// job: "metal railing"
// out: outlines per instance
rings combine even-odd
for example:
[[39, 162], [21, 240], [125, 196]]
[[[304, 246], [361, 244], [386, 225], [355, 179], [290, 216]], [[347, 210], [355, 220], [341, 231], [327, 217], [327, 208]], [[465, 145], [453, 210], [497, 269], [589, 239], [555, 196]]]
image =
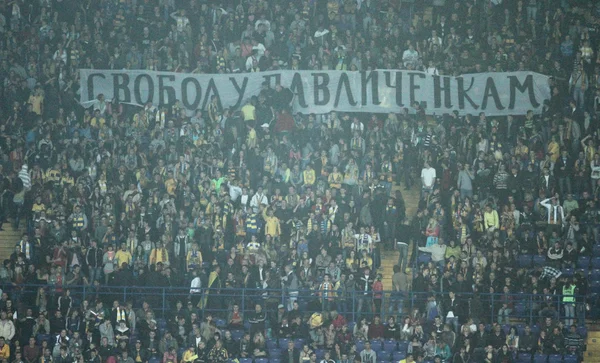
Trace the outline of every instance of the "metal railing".
[[[25, 284], [17, 286], [9, 285], [4, 288], [17, 307], [22, 310], [29, 308], [36, 310], [36, 294], [40, 287], [44, 287], [53, 302], [69, 288], [75, 307], [84, 299], [90, 300], [92, 307], [98, 299], [102, 301], [110, 308], [117, 299], [122, 305], [131, 302], [134, 308], [140, 307], [144, 301], [148, 302], [154, 311], [161, 316], [168, 316], [179, 300], [186, 307], [188, 301], [192, 301], [193, 306], [201, 316], [210, 313], [215, 316], [224, 318], [236, 303], [242, 312], [254, 312], [256, 304], [261, 304], [267, 312], [275, 311], [281, 303], [288, 309], [293, 307], [293, 301], [297, 301], [300, 311], [308, 315], [315, 312], [337, 311], [350, 321], [358, 321], [363, 316], [370, 320], [373, 316], [378, 315], [385, 319], [389, 316], [402, 317], [408, 315], [417, 307], [427, 320], [432, 320], [439, 315], [446, 319], [448, 309], [444, 305], [447, 294], [442, 295], [429, 292], [414, 292], [370, 291], [366, 293], [357, 290], [349, 291], [328, 291], [320, 293], [314, 290], [299, 290], [297, 294], [289, 294], [281, 289], [224, 288], [218, 289], [192, 289], [185, 287], [71, 286], [58, 288], [54, 286]], [[562, 295], [482, 293], [464, 293], [457, 296], [460, 308], [452, 314], [457, 316], [465, 314], [485, 323], [499, 322], [503, 324], [518, 321], [524, 324], [534, 324], [548, 316], [558, 319], [572, 319], [565, 316], [565, 303]], [[587, 296], [577, 295], [574, 299], [574, 323], [585, 325]], [[506, 315], [499, 314], [508, 296], [510, 300], [509, 311]]]

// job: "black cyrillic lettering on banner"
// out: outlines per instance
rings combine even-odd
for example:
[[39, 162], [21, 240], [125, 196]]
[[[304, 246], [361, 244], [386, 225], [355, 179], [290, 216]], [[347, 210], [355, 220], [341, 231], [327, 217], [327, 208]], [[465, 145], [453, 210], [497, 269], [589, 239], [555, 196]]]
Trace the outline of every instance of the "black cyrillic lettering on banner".
[[497, 110], [502, 110], [505, 108], [502, 104], [495, 84], [493, 77], [488, 77], [487, 80], [482, 102], [482, 110], [487, 110], [488, 97], [492, 97], [494, 101]]
[[207, 87], [207, 88], [201, 109], [205, 109], [207, 105], [211, 102], [212, 95], [216, 95], [217, 97], [217, 101], [220, 109], [222, 109], [222, 106], [220, 97], [214, 78], [211, 78]]
[[478, 109], [479, 107], [472, 99], [468, 94], [475, 82], [474, 77], [471, 77], [471, 81], [469, 87], [465, 91], [464, 84], [464, 80], [461, 76], [456, 78], [457, 83], [457, 87], [459, 106], [460, 109], [465, 109], [465, 99], [467, 100], [473, 109]]
[[[152, 77], [148, 74], [140, 74], [135, 78], [134, 85], [134, 93], [135, 99], [137, 104], [141, 105], [145, 104], [149, 102], [153, 102], [154, 90], [154, 83]], [[142, 90], [146, 91], [148, 95], [146, 100], [142, 100]], [[142, 89], [142, 80], [146, 80], [146, 87]]]
[[[450, 77], [433, 76], [434, 90], [434, 108], [441, 108], [442, 106], [441, 95], [443, 91], [444, 94], [444, 105], [443, 107], [448, 109], [452, 108], [451, 95], [451, 81]], [[439, 79], [443, 79], [443, 86], [441, 80]]]
[[299, 106], [303, 108], [307, 108], [308, 106], [307, 102], [306, 101], [306, 97], [304, 91], [304, 87], [302, 77], [300, 73], [296, 72], [295, 72], [290, 86], [290, 90], [297, 96], [297, 101]]
[[535, 96], [535, 92], [533, 79], [533, 75], [527, 75], [523, 83], [520, 82], [517, 76], [511, 76], [508, 76], [510, 83], [510, 100], [508, 108], [511, 110], [515, 108], [516, 98], [516, 91], [519, 91], [520, 93], [524, 93], [528, 90], [529, 102], [531, 106], [527, 106], [527, 108], [538, 108], [540, 105]]
[[[278, 84], [281, 84], [281, 74], [279, 73], [275, 74], [265, 75], [263, 77], [265, 81], [266, 82], [272, 87], [273, 87]], [[272, 82], [272, 79], [274, 79], [274, 82]]]
[[426, 75], [422, 73], [409, 73], [409, 84], [410, 92], [409, 90], [410, 98], [410, 103], [411, 105], [415, 103], [416, 102], [421, 102], [416, 100], [415, 95], [415, 90], [422, 88], [419, 85], [415, 84], [415, 77], [420, 77], [418, 78], [425, 79]]
[[[176, 94], [175, 89], [171, 86], [165, 86], [164, 81], [166, 79], [171, 82], [175, 81], [175, 75], [157, 75], [159, 83], [159, 105], [168, 105], [175, 102], [176, 98]], [[168, 95], [165, 102], [164, 95], [165, 90]]]
[[[202, 97], [202, 89], [199, 81], [195, 78], [189, 77], [185, 77], [181, 83], [182, 101], [183, 105], [188, 109], [195, 110], [197, 109], [199, 104]], [[194, 87], [190, 93], [188, 89], [190, 84]], [[194, 97], [192, 101], [190, 101], [189, 97], [191, 94]]]
[[238, 98], [236, 102], [232, 107], [232, 108], [236, 108], [240, 106], [244, 98], [245, 90], [247, 86], [248, 82], [248, 77], [244, 77], [241, 88], [238, 84], [237, 81], [238, 80], [234, 77], [230, 77], [230, 80], [236, 90], [238, 94]]
[[88, 97], [88, 101], [91, 101], [96, 99], [97, 95], [94, 94], [94, 78], [97, 77], [104, 79], [106, 79], [105, 75], [101, 73], [93, 73], [88, 75], [87, 82]]
[[[330, 100], [330, 92], [328, 87], [330, 78], [328, 73], [322, 72], [324, 73], [313, 73], [313, 81], [314, 103], [316, 106], [320, 106], [327, 105]], [[320, 97], [322, 94], [322, 98]]]
[[129, 87], [129, 75], [125, 73], [112, 73], [113, 81], [113, 97], [119, 100], [120, 102], [129, 103], [131, 102], [131, 93]]
[[371, 83], [371, 105], [380, 105], [381, 103], [379, 99], [379, 88], [378, 79], [379, 71], [372, 71], [370, 72], [361, 72], [361, 91], [362, 105], [365, 106], [369, 104], [367, 98], [368, 97], [367, 92], [367, 87], [368, 83]]
[[346, 72], [343, 72], [340, 76], [335, 99], [334, 107], [338, 107], [341, 96], [342, 86], [344, 88], [348, 102], [351, 106], [356, 106], [357, 104], [352, 93], [352, 88], [350, 84], [349, 78]]
[[386, 71], [385, 73], [384, 71], [385, 79], [385, 83], [387, 87], [396, 89], [396, 105], [400, 107], [404, 107], [404, 105], [402, 99], [402, 72], [394, 72], [395, 76], [395, 84], [392, 84], [392, 73], [388, 71]]

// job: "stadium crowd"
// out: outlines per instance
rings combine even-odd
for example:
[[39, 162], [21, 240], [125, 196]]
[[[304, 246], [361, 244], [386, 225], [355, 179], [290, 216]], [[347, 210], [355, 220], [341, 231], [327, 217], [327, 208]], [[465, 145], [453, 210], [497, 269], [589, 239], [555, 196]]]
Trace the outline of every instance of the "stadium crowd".
[[[580, 0], [328, 0], [221, 0], [0, 0], [0, 191], [0, 221], [25, 231], [11, 256], [0, 266], [0, 360], [29, 363], [113, 362], [133, 363], [252, 362], [531, 362], [577, 362], [584, 356], [585, 316], [597, 309], [600, 290], [599, 202], [600, 170], [598, 115], [600, 108], [600, 3]], [[187, 111], [180, 104], [133, 106], [99, 95], [88, 110], [77, 103], [80, 68], [157, 70], [193, 73], [236, 73], [285, 69], [334, 70], [412, 69], [438, 75], [522, 70], [550, 75], [551, 98], [545, 101], [542, 113], [501, 117], [449, 114], [436, 117], [426, 116], [425, 105], [415, 104], [399, 113], [379, 114], [356, 113], [293, 114], [292, 92], [283, 85], [266, 85], [238, 109], [223, 109], [215, 96], [205, 110]], [[383, 291], [381, 255], [394, 249], [401, 253], [392, 277], [392, 291]], [[421, 194], [416, 216], [406, 216], [402, 191]], [[131, 293], [122, 301], [125, 286]]]

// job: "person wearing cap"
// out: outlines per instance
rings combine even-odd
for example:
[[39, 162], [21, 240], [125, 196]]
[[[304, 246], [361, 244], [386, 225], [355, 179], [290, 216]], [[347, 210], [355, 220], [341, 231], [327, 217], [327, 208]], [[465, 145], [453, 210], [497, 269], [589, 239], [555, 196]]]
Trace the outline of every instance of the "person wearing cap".
[[134, 361], [136, 363], [145, 363], [149, 360], [149, 355], [148, 350], [144, 348], [140, 339], [137, 339], [133, 347], [130, 352], [130, 356]]

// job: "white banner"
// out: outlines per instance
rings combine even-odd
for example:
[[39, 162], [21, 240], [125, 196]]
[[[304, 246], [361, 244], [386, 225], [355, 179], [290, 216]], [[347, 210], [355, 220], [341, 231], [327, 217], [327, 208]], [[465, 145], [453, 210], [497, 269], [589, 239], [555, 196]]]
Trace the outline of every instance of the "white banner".
[[416, 101], [423, 105], [427, 114], [440, 115], [457, 111], [462, 115], [484, 112], [488, 115], [524, 115], [529, 109], [540, 114], [544, 100], [550, 99], [549, 76], [531, 72], [512, 72], [468, 74], [456, 77], [446, 76], [433, 76], [423, 72], [400, 70], [380, 70], [368, 72], [334, 71], [294, 71], [288, 70], [257, 73], [231, 74], [190, 74], [136, 70], [103, 70], [81, 69], [80, 74], [80, 102], [85, 107], [91, 106], [99, 94], [103, 94], [108, 101], [116, 96], [121, 102], [141, 106], [151, 101], [155, 106], [171, 104], [178, 100], [189, 110], [204, 109], [213, 95], [217, 95], [223, 107], [240, 107], [251, 97], [259, 94], [263, 82], [269, 82], [273, 88], [277, 82], [294, 92], [293, 112], [310, 113], [326, 113], [333, 110], [345, 112], [367, 112], [378, 113], [401, 112], [403, 108], [410, 108]]

